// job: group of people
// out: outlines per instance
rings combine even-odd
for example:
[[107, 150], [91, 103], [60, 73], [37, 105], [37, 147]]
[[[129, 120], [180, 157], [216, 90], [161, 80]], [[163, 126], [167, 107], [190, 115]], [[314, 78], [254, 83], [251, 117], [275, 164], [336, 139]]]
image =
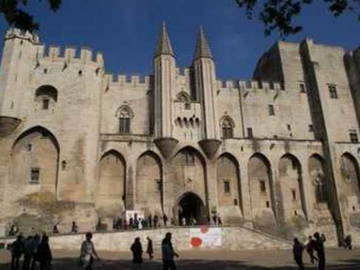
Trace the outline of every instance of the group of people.
[[25, 239], [20, 233], [14, 242], [10, 245], [11, 257], [11, 270], [18, 270], [20, 265], [20, 260], [23, 256], [22, 270], [35, 270], [39, 264], [41, 270], [49, 270], [51, 266], [52, 256], [51, 250], [49, 244], [49, 237], [45, 234], [41, 237], [37, 233], [33, 236], [29, 236]]
[[[293, 251], [295, 261], [299, 267], [299, 270], [304, 270], [303, 258], [302, 257], [303, 251], [305, 248], [310, 258], [310, 262], [314, 265], [316, 261], [318, 265], [318, 270], [325, 270], [325, 252], [324, 243], [326, 242], [326, 238], [324, 234], [320, 235], [317, 231], [313, 236], [309, 236], [306, 244], [302, 244], [297, 238], [294, 238]], [[352, 240], [351, 235], [347, 235], [342, 242], [342, 246], [346, 249], [352, 250]]]
[[159, 227], [163, 224], [165, 227], [168, 226], [169, 220], [166, 214], [165, 214], [160, 218], [156, 213], [153, 217], [151, 213], [148, 217], [142, 218], [135, 214], [134, 217], [131, 217], [128, 222], [125, 218], [124, 220], [120, 217], [114, 218], [113, 223], [113, 229], [118, 230], [140, 229], [149, 228], [155, 228]]
[[[83, 269], [88, 270], [92, 270], [92, 266], [95, 259], [101, 260], [100, 259], [96, 251], [94, 243], [92, 241], [92, 235], [90, 232], [86, 234], [86, 240], [82, 243], [81, 247], [80, 256], [80, 265]], [[171, 240], [172, 236], [169, 231], [165, 236], [165, 237], [162, 241], [162, 252], [163, 266], [163, 270], [176, 270], [174, 258], [179, 256], [174, 250]], [[139, 237], [136, 237], [130, 249], [132, 253], [133, 257], [133, 269], [141, 269], [143, 262], [143, 250], [141, 241]], [[154, 252], [153, 247], [152, 240], [147, 236], [147, 248], [146, 253], [149, 255], [149, 259], [152, 260]]]
[[318, 265], [318, 270], [324, 270], [325, 268], [325, 252], [324, 243], [326, 242], [326, 238], [324, 234], [320, 235], [317, 231], [313, 236], [309, 236], [308, 239], [307, 243], [305, 245], [300, 242], [297, 238], [294, 238], [293, 251], [294, 259], [297, 264], [299, 268], [299, 270], [304, 270], [303, 256], [303, 250], [306, 249], [306, 250], [309, 255], [311, 263], [314, 264], [316, 261]]
[[[162, 249], [163, 270], [176, 270], [176, 265], [174, 259], [174, 257], [179, 257], [179, 255], [175, 252], [171, 241], [172, 237], [172, 235], [169, 231], [168, 233], [166, 233], [165, 237], [162, 241], [161, 249]], [[143, 262], [143, 257], [142, 259], [143, 252], [142, 245], [139, 237], [137, 237], [132, 245], [130, 249], [131, 249], [133, 255], [133, 259], [134, 269], [141, 269], [141, 266]], [[152, 245], [152, 241], [148, 236], [147, 240], [148, 242], [146, 254], [147, 252], [151, 261], [153, 258], [153, 253], [154, 253]]]

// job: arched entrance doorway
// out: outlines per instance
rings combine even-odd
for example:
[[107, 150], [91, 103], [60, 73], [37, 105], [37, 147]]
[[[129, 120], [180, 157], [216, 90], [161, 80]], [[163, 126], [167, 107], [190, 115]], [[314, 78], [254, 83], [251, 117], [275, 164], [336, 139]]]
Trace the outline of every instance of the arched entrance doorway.
[[186, 225], [192, 225], [192, 220], [195, 219], [197, 225], [205, 224], [206, 222], [206, 209], [204, 204], [202, 200], [195, 194], [190, 192], [185, 194], [180, 198], [180, 199], [177, 206], [178, 210], [178, 216], [179, 224], [182, 224], [183, 217], [186, 221]]

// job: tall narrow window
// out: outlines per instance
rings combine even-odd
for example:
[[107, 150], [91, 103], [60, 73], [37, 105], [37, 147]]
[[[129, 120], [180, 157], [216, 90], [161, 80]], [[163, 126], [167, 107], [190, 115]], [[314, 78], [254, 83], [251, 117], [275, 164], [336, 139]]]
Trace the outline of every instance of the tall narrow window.
[[120, 113], [119, 124], [119, 132], [122, 134], [126, 134], [130, 133], [130, 123], [131, 117], [130, 112], [126, 109], [122, 109]]
[[224, 192], [226, 193], [230, 193], [230, 181], [229, 180], [225, 180], [224, 183]]
[[248, 139], [249, 138], [253, 138], [253, 132], [252, 128], [247, 128]]
[[266, 191], [266, 185], [264, 180], [262, 180], [258, 183], [260, 184], [260, 189], [261, 193], [265, 193]]
[[49, 108], [49, 99], [43, 99], [42, 108], [44, 110], [48, 110]]
[[228, 116], [224, 118], [221, 124], [222, 130], [222, 136], [224, 139], [233, 138], [233, 120], [229, 117]]
[[275, 115], [274, 106], [270, 104], [271, 105], [268, 105], [269, 116], [270, 115]]
[[296, 199], [296, 190], [295, 189], [291, 189], [292, 199], [294, 202]]
[[356, 132], [357, 131], [350, 131], [349, 136], [350, 134], [350, 141], [354, 143], [358, 143], [359, 142], [358, 140], [358, 136]]
[[336, 86], [337, 85], [331, 84], [328, 85], [330, 96], [330, 98], [335, 99], [337, 99], [338, 98]]
[[31, 168], [31, 174], [30, 183], [33, 184], [38, 184], [40, 179], [40, 169], [38, 168]]
[[299, 85], [300, 91], [301, 93], [305, 93], [306, 91], [305, 84], [304, 83], [300, 83]]
[[160, 192], [162, 191], [162, 183], [161, 179], [156, 179], [155, 182], [156, 180], [157, 191]]

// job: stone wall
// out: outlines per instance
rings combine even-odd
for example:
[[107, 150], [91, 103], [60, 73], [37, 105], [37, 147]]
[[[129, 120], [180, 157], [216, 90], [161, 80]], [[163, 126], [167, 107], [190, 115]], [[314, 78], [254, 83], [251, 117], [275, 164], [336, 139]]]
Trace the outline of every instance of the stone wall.
[[[143, 247], [146, 247], [146, 237], [150, 237], [153, 241], [155, 252], [160, 252], [161, 242], [167, 232], [171, 232], [175, 249], [180, 250], [186, 250], [195, 249], [190, 244], [190, 228], [166, 228], [162, 229], [135, 231], [120, 232], [98, 233], [93, 233], [93, 240], [97, 250], [112, 251], [129, 251], [131, 245], [136, 237], [140, 237]], [[221, 229], [222, 239], [222, 245], [221, 249], [230, 250], [273, 249], [291, 249], [291, 242], [262, 233], [242, 228], [225, 227]], [[50, 237], [50, 244], [52, 249], [61, 249], [78, 251], [84, 238], [84, 234], [78, 234], [76, 235], [63, 235]], [[10, 242], [14, 240], [0, 240], [0, 242]]]

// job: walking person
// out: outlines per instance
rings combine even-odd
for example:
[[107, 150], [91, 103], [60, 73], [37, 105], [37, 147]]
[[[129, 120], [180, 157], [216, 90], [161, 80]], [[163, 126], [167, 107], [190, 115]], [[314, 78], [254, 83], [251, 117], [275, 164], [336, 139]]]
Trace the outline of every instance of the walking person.
[[156, 214], [153, 219], [153, 224], [154, 228], [157, 228], [158, 223], [159, 219], [159, 218]]
[[303, 245], [299, 242], [297, 238], [294, 238], [293, 251], [294, 259], [297, 264], [299, 268], [299, 270], [304, 270], [303, 259], [302, 260], [303, 250]]
[[133, 256], [133, 269], [136, 270], [140, 270], [143, 262], [142, 255], [143, 252], [141, 243], [139, 237], [136, 237], [133, 244], [132, 243], [131, 249]]
[[152, 239], [149, 237], [147, 237], [147, 241], [148, 241], [147, 245], [147, 249], [146, 253], [149, 255], [149, 259], [151, 260], [153, 259], [153, 255], [154, 251], [153, 250], [153, 246]]
[[86, 270], [92, 270], [92, 266], [94, 258], [94, 257], [100, 260], [100, 259], [95, 249], [95, 247], [92, 241], [91, 242], [92, 237], [92, 233], [88, 232], [87, 234], [86, 232], [86, 240], [82, 242], [80, 253], [80, 263], [83, 269], [84, 268]]
[[164, 214], [163, 217], [164, 226], [167, 227], [168, 218], [166, 214]]
[[40, 270], [49, 270], [51, 269], [52, 253], [49, 244], [49, 239], [47, 235], [45, 235], [43, 236], [38, 248], [37, 256], [40, 263]]
[[18, 270], [19, 268], [19, 261], [21, 257], [24, 252], [24, 240], [21, 234], [19, 235], [18, 235], [16, 240], [11, 244], [11, 270]]
[[347, 249], [352, 250], [352, 238], [350, 234], [346, 236], [344, 240], [344, 247], [345, 249], [349, 248]]
[[30, 245], [31, 255], [31, 270], [35, 270], [37, 262], [39, 261], [38, 254], [38, 248], [40, 244], [40, 235], [36, 234], [33, 239]]
[[309, 236], [308, 239], [308, 241], [306, 245], [306, 250], [310, 258], [311, 263], [313, 264], [318, 260], [316, 256], [314, 255], [315, 245], [316, 244], [313, 238], [311, 237], [313, 236]]
[[324, 243], [326, 240], [325, 236], [324, 235], [320, 236], [320, 235], [317, 231], [315, 234], [314, 232], [315, 244], [315, 249], [317, 253], [318, 261], [318, 270], [325, 270], [325, 254]]
[[176, 270], [176, 266], [175, 264], [174, 257], [179, 257], [179, 256], [174, 250], [171, 241], [172, 235], [169, 231], [168, 233], [166, 233], [165, 237], [162, 242], [162, 252], [163, 266], [163, 270], [168, 270], [168, 269], [172, 270]]
[[78, 233], [78, 226], [74, 220], [72, 223], [72, 227], [71, 232], [74, 233]]
[[24, 242], [24, 258], [23, 265], [22, 269], [24, 270], [28, 270], [30, 269], [30, 265], [32, 258], [32, 246], [33, 238], [32, 236], [28, 236]]
[[152, 216], [150, 213], [148, 217], [148, 222], [149, 228], [152, 228]]

